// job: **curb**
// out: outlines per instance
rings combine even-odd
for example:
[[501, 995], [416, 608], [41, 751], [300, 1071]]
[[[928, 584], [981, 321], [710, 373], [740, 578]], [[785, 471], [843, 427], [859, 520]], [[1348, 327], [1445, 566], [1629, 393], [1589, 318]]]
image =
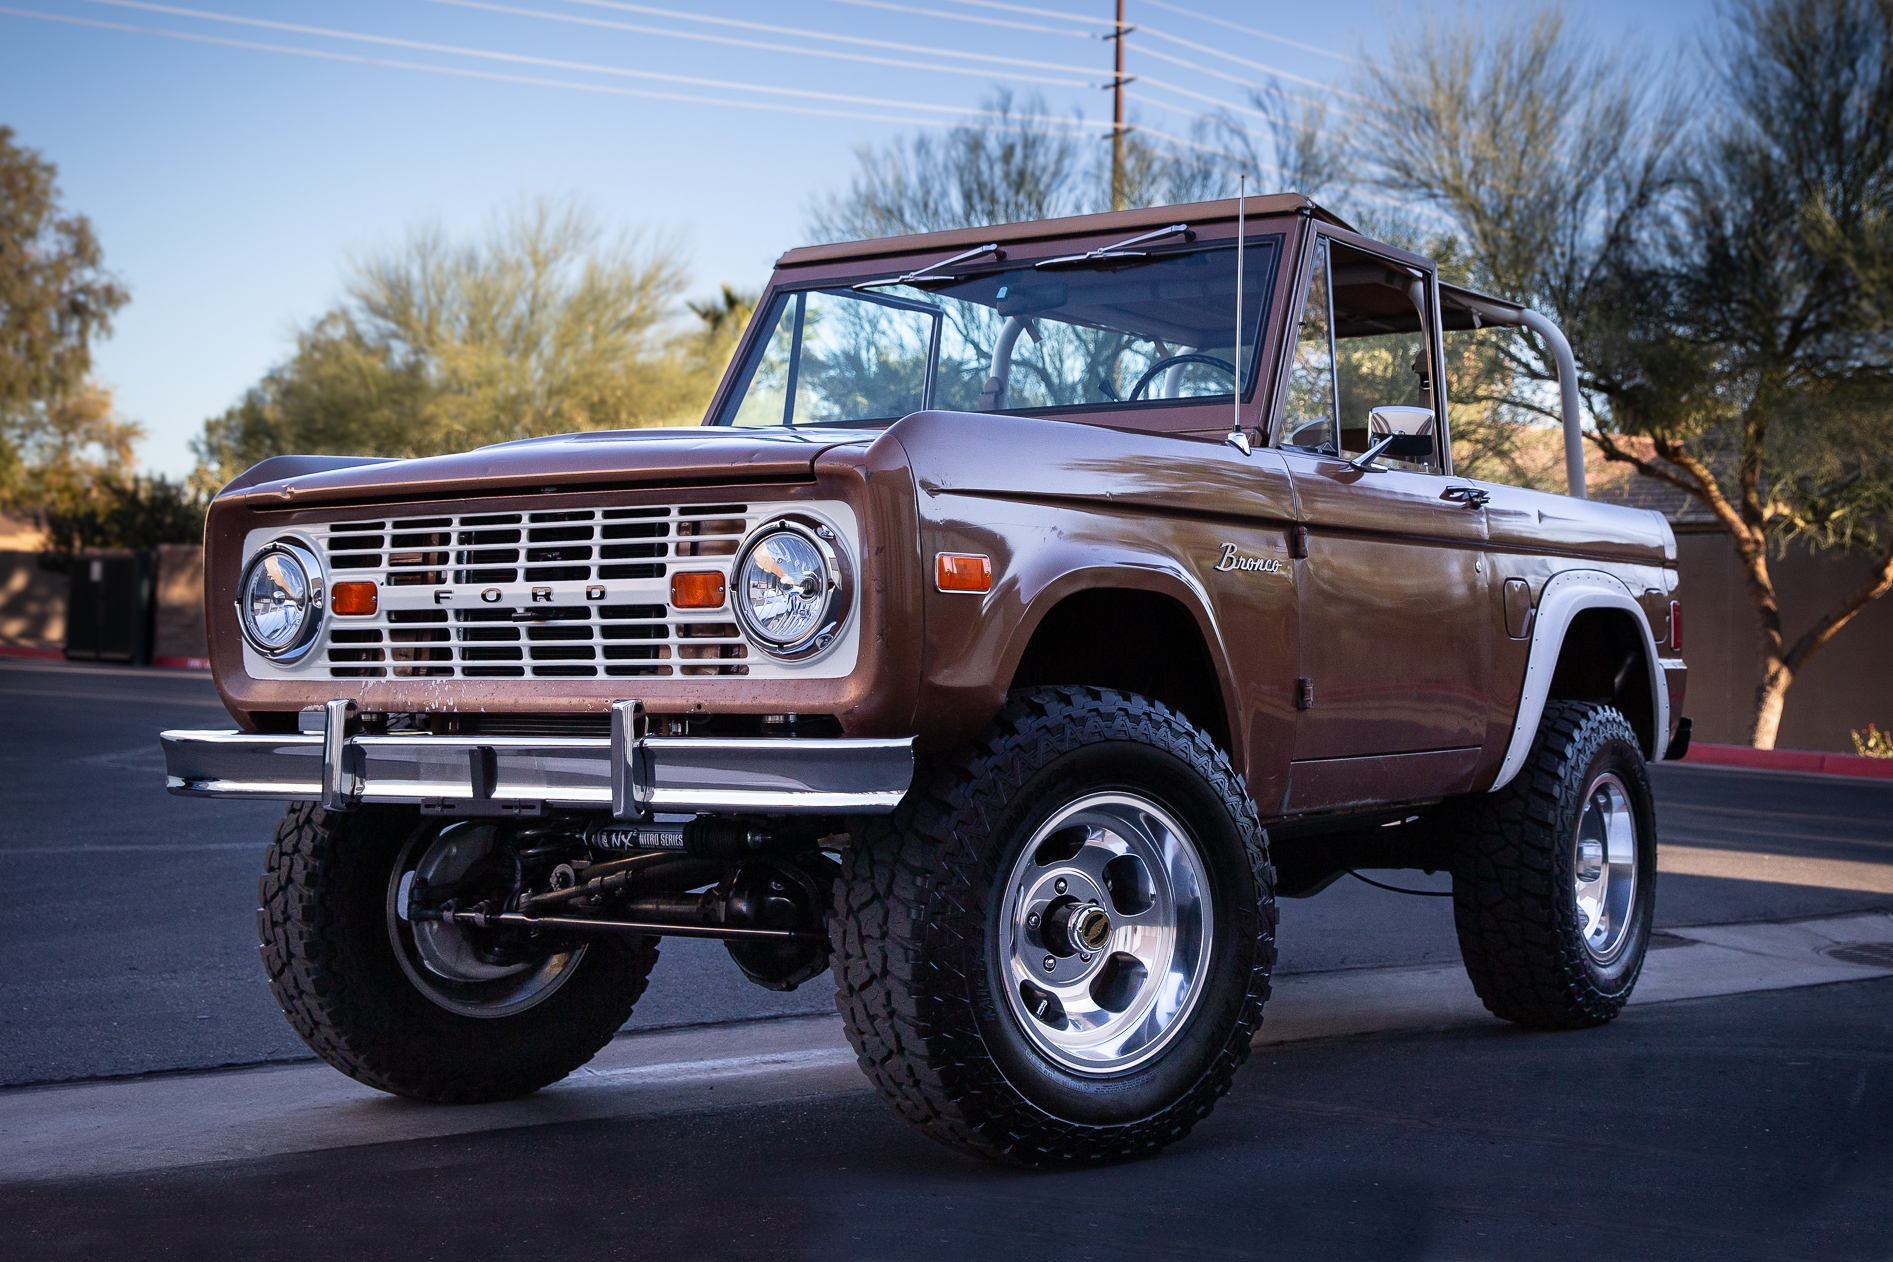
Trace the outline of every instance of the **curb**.
[[1893, 760], [1811, 751], [1787, 750], [1760, 750], [1745, 746], [1693, 743], [1681, 761], [1683, 765], [1704, 765], [1863, 778], [1893, 779]]
[[[60, 649], [7, 645], [0, 645], [0, 659], [9, 658], [34, 660], [67, 661], [64, 651]], [[157, 656], [149, 664], [149, 668], [207, 671], [211, 668], [210, 659], [199, 657]], [[134, 668], [135, 663], [118, 663], [108, 662], [107, 665], [121, 665]], [[93, 665], [98, 663], [85, 662], [80, 664]]]

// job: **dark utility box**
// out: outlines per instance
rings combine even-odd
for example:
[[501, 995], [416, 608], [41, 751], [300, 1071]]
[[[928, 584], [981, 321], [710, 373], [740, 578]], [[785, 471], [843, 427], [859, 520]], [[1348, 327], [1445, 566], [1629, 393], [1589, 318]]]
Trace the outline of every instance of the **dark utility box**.
[[65, 653], [66, 659], [150, 665], [157, 565], [155, 552], [142, 550], [104, 555], [75, 555], [70, 558]]

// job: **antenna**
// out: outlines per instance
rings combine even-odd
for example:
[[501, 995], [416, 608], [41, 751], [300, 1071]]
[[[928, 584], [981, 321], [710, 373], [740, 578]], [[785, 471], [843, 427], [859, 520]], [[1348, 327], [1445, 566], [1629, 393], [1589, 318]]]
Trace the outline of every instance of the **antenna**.
[[1232, 428], [1224, 441], [1247, 456], [1251, 451], [1251, 445], [1240, 424], [1240, 410], [1243, 358], [1241, 352], [1243, 305], [1246, 193], [1246, 173], [1239, 177], [1236, 291], [1235, 348], [1234, 355], [1236, 366], [1232, 405]]

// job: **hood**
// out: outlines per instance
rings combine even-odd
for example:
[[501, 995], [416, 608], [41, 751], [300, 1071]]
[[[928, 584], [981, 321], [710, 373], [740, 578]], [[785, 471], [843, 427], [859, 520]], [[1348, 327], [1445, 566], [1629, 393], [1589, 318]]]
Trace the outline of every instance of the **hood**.
[[349, 457], [279, 456], [264, 461], [226, 485], [217, 498], [242, 500], [259, 507], [474, 497], [517, 489], [538, 492], [618, 486], [680, 486], [812, 480], [814, 462], [825, 450], [878, 438], [879, 430], [812, 429], [693, 427], [590, 432], [520, 440], [454, 454], [402, 460]]

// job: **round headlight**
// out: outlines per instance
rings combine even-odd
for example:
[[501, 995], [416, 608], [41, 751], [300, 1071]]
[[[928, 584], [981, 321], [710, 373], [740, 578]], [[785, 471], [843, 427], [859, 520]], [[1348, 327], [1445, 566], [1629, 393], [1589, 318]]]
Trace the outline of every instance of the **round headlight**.
[[244, 637], [254, 650], [276, 661], [291, 661], [303, 655], [313, 642], [321, 619], [324, 595], [320, 563], [312, 553], [298, 544], [280, 541], [266, 547], [253, 558], [243, 574], [236, 604]]
[[790, 660], [813, 656], [832, 644], [848, 609], [849, 592], [844, 557], [834, 545], [834, 532], [825, 526], [782, 518], [759, 529], [740, 553], [735, 569], [735, 609], [747, 635], [767, 654]]

